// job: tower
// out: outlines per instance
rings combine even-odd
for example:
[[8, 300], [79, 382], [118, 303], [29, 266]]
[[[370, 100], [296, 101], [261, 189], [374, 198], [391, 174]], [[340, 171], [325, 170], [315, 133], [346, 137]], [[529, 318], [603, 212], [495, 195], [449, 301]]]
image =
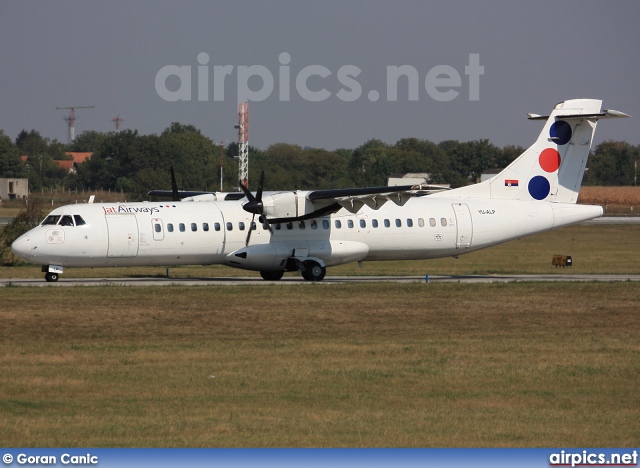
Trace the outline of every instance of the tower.
[[118, 114], [117, 116], [110, 120], [115, 123], [116, 133], [120, 133], [120, 124], [125, 120]]
[[239, 155], [235, 157], [239, 163], [238, 179], [244, 186], [248, 188], [248, 165], [249, 167], [248, 154], [249, 126], [249, 119], [248, 102], [243, 102], [239, 104], [238, 123], [233, 127], [238, 129], [238, 139]]
[[75, 113], [75, 109], [93, 108], [96, 106], [74, 106], [70, 107], [56, 107], [57, 110], [63, 110], [70, 109], [69, 116], [62, 118], [67, 122], [68, 126], [68, 144], [72, 144], [75, 139], [75, 119], [76, 121]]

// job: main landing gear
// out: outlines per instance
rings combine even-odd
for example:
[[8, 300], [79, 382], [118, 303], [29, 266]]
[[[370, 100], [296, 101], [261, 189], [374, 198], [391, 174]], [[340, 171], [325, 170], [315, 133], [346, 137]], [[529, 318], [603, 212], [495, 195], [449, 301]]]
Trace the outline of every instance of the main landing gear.
[[269, 281], [276, 281], [280, 280], [283, 276], [284, 274], [284, 270], [278, 270], [274, 271], [260, 271], [260, 274], [263, 279]]
[[326, 268], [317, 262], [313, 260], [306, 260], [308, 261], [301, 262], [300, 269], [302, 275], [305, 280], [310, 281], [316, 282], [320, 281], [325, 277], [326, 273]]
[[269, 281], [279, 281], [283, 276], [285, 271], [300, 271], [303, 277], [306, 281], [317, 282], [322, 281], [326, 274], [326, 268], [322, 262], [311, 259], [303, 260], [291, 257], [288, 262], [285, 270], [266, 270], [260, 271], [260, 274], [263, 279]]

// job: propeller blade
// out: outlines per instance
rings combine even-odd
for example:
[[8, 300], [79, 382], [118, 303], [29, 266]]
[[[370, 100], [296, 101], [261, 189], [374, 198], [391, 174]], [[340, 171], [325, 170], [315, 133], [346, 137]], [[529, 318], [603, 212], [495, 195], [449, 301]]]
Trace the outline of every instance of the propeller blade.
[[263, 213], [263, 207], [262, 198], [264, 175], [264, 171], [263, 169], [261, 176], [257, 194], [258, 195], [254, 197], [253, 195], [247, 187], [245, 187], [241, 180], [238, 185], [245, 195], [247, 197], [248, 201], [243, 207], [244, 210], [250, 213], [262, 215]]
[[248, 246], [250, 239], [252, 231], [253, 230], [252, 227], [254, 224], [255, 217], [255, 213], [254, 212], [252, 219], [251, 223], [250, 223], [248, 231], [246, 240], [245, 247]]
[[243, 181], [239, 181], [239, 187], [245, 195], [249, 201], [250, 202], [252, 202], [256, 200], [249, 190], [242, 182]]
[[173, 201], [179, 201], [178, 189], [174, 171], [173, 166], [170, 166], [171, 179], [172, 187], [172, 197]]
[[256, 200], [260, 202], [262, 201], [263, 186], [264, 178], [264, 169], [262, 169], [257, 193], [256, 196]]

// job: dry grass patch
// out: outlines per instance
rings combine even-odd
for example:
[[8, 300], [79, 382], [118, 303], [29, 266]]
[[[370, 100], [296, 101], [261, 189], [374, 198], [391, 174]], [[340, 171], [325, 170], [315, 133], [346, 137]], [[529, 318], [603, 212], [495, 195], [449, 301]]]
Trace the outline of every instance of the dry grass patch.
[[0, 433], [6, 446], [184, 446], [191, 447], [266, 446], [633, 446], [638, 440], [640, 365], [637, 333], [640, 323], [637, 311], [640, 286], [633, 283], [597, 284], [527, 284], [499, 285], [426, 284], [318, 285], [245, 287], [85, 288], [7, 288], [0, 291], [0, 368]]

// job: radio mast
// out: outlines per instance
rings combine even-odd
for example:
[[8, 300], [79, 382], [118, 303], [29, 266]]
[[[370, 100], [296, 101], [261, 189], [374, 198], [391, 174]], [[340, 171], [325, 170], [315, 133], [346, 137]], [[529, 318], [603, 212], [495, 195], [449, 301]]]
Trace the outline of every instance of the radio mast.
[[84, 109], [93, 108], [96, 106], [74, 106], [70, 107], [56, 107], [57, 110], [70, 110], [69, 116], [62, 118], [67, 122], [68, 126], [68, 144], [72, 144], [75, 139], [75, 119], [76, 121], [75, 113], [75, 109]]
[[248, 188], [248, 170], [249, 166], [248, 153], [249, 129], [249, 117], [248, 102], [239, 103], [238, 124], [234, 125], [234, 128], [238, 129], [238, 139], [239, 155], [233, 158], [239, 161], [238, 175], [238, 179], [244, 186]]

